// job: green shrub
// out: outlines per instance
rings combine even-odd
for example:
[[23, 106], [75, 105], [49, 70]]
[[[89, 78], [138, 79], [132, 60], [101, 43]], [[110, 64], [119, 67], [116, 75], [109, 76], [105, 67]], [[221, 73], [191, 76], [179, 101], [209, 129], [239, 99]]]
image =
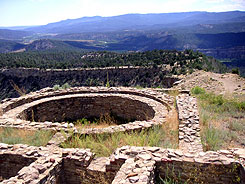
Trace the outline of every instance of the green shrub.
[[222, 95], [217, 95], [211, 94], [208, 99], [211, 104], [218, 105], [223, 105], [225, 102], [225, 100]]
[[202, 109], [200, 112], [200, 121], [201, 121], [203, 126], [209, 125], [208, 124], [209, 119], [210, 121], [210, 113], [209, 113]]
[[72, 87], [67, 83], [63, 84], [62, 86], [58, 85], [54, 85], [53, 88], [53, 90], [55, 90], [68, 89]]
[[135, 88], [138, 89], [143, 89], [143, 87], [139, 85], [136, 85]]
[[230, 123], [229, 128], [234, 131], [245, 133], [245, 122], [241, 120], [236, 120], [231, 122]]
[[64, 83], [66, 84], [63, 84], [61, 88], [64, 89], [72, 88], [71, 87], [68, 83]]
[[212, 111], [217, 113], [228, 112], [234, 112], [238, 111], [242, 112], [245, 111], [245, 101], [243, 101], [241, 102], [235, 99], [228, 99], [226, 98], [222, 95], [217, 95], [213, 93], [206, 93], [204, 89], [197, 87], [193, 88], [192, 87], [191, 93], [193, 94], [199, 99], [201, 107], [207, 110], [212, 110]]
[[205, 90], [202, 88], [198, 86], [195, 87], [191, 89], [191, 94], [195, 95], [204, 94], [205, 94]]
[[180, 182], [176, 181], [173, 179], [169, 177], [167, 177], [164, 179], [163, 179], [159, 176], [157, 183], [160, 184], [180, 184]]
[[243, 101], [244, 102], [239, 102], [235, 103], [236, 108], [240, 110], [241, 111], [245, 111], [245, 102]]
[[157, 175], [155, 179], [156, 179], [156, 183], [159, 184], [186, 184], [189, 182], [185, 181], [186, 182], [181, 181], [180, 172], [177, 176], [174, 170], [174, 167], [171, 169], [168, 168], [168, 165], [167, 168], [165, 171], [165, 176], [163, 179], [160, 175], [160, 174]]
[[231, 73], [234, 74], [240, 75], [238, 74], [240, 73], [238, 68], [232, 68], [232, 69]]
[[221, 146], [223, 142], [221, 135], [222, 132], [217, 129], [213, 127], [209, 128], [207, 128], [204, 130], [202, 138], [204, 139], [202, 141], [205, 151], [212, 150], [217, 151]]
[[60, 85], [54, 85], [53, 88], [53, 90], [60, 90], [61, 89]]
[[106, 87], [109, 88], [110, 87], [109, 76], [108, 71], [107, 74], [107, 78]]

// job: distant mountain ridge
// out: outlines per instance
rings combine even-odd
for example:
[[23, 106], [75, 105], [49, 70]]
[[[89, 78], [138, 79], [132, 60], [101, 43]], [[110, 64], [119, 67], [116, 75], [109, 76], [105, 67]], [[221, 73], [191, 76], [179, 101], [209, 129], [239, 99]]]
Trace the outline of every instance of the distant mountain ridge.
[[173, 13], [145, 14], [128, 14], [116, 16], [108, 17], [102, 17], [98, 16], [92, 17], [84, 17], [76, 19], [70, 19], [41, 26], [33, 27], [25, 29], [27, 31], [31, 31], [39, 33], [55, 33], [59, 34], [70, 33], [99, 32], [116, 31], [127, 29], [130, 30], [148, 29], [152, 26], [155, 26], [159, 28], [164, 28], [168, 27], [171, 28], [181, 26], [190, 26], [200, 24], [215, 24], [237, 22], [245, 22], [245, 12], [239, 11], [232, 11], [230, 12], [221, 12], [217, 13], [203, 12], [195, 12]]
[[[64, 40], [42, 39], [36, 40], [28, 44], [23, 44], [16, 42], [8, 40], [0, 40], [0, 52], [10, 52], [15, 51], [19, 49], [24, 49], [27, 51], [60, 50], [108, 50], [115, 51], [119, 50], [128, 51], [142, 51], [158, 49], [174, 49], [181, 50], [188, 49], [201, 50], [205, 51], [205, 49], [225, 49], [238, 48], [236, 52], [239, 52], [239, 47], [245, 47], [245, 32], [233, 33], [206, 34], [168, 34], [164, 32], [158, 32], [153, 34], [140, 34], [126, 36], [122, 38], [117, 42], [102, 43], [98, 41], [90, 41], [68, 40]], [[245, 53], [240, 53], [243, 59], [245, 57]], [[241, 58], [238, 53], [236, 57]]]
[[24, 37], [29, 36], [33, 34], [33, 32], [20, 30], [14, 30], [4, 29], [0, 29], [0, 39], [16, 40], [20, 40]]
[[180, 50], [191, 49], [201, 51], [208, 55], [217, 57], [219, 59], [236, 59], [238, 63], [244, 62], [240, 60], [245, 58], [245, 11], [231, 11], [229, 12], [193, 12], [171, 13], [141, 14], [130, 14], [107, 17], [93, 16], [95, 17], [84, 17], [76, 19], [70, 19], [41, 26], [25, 27], [15, 27], [8, 29], [0, 29], [0, 53], [27, 51], [60, 51], [68, 50], [85, 51], [98, 50], [121, 51], [143, 51], [157, 49], [173, 49]]

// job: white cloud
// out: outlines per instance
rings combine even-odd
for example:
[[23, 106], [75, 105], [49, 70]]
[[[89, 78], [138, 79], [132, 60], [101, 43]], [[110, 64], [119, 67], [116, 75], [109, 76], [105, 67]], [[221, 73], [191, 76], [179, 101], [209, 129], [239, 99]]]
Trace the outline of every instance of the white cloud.
[[232, 3], [230, 4], [234, 4], [236, 7], [240, 9], [245, 10], [245, 1], [243, 0], [231, 0]]
[[223, 0], [207, 0], [204, 2], [211, 3], [221, 3], [225, 1]]
[[162, 4], [164, 5], [163, 12], [182, 12], [191, 11], [195, 11], [197, 10], [192, 8], [195, 7], [195, 4], [198, 3], [198, 0], [184, 0], [186, 1], [181, 0], [171, 1], [172, 0], [168, 1]]
[[245, 4], [245, 1], [243, 0], [232, 0], [232, 2], [238, 3]]
[[232, 4], [234, 5], [230, 4], [226, 4], [228, 5], [220, 5], [214, 6], [208, 9], [207, 10], [207, 11], [214, 12], [221, 12], [230, 11], [239, 10], [241, 7], [238, 5]]

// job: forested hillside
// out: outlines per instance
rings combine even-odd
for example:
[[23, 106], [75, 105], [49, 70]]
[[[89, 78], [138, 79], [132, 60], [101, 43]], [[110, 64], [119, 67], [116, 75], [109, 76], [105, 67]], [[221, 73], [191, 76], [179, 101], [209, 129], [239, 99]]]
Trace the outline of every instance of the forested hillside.
[[[61, 85], [67, 83], [73, 86], [105, 86], [108, 81], [111, 86], [131, 86], [154, 87], [171, 87], [175, 81], [179, 80], [177, 75], [191, 73], [195, 70], [199, 69], [216, 72], [226, 72], [227, 68], [218, 61], [199, 52], [195, 52], [191, 50], [180, 51], [172, 50], [155, 50], [151, 51], [118, 53], [114, 52], [103, 51], [97, 52], [66, 51], [32, 52], [12, 53], [0, 54], [0, 82], [0, 98], [13, 97], [18, 96], [18, 90], [24, 90], [24, 92], [34, 91], [46, 87], [52, 87], [57, 84]], [[31, 69], [23, 69], [25, 68], [33, 68]]]
[[6, 40], [1, 40], [0, 38], [0, 53], [7, 53], [12, 51], [16, 51], [24, 48], [25, 46], [25, 45], [14, 41]]
[[104, 51], [96, 52], [57, 51], [43, 52], [34, 52], [12, 53], [0, 54], [0, 68], [17, 68], [21, 67], [30, 68], [37, 68], [46, 69], [53, 68], [58, 69], [81, 68], [107, 67], [130, 66], [135, 66], [158, 67], [159, 65], [168, 66], [170, 73], [176, 74], [189, 72], [195, 69], [203, 69], [209, 71], [223, 72], [226, 68], [220, 63], [214, 59], [206, 56], [199, 52], [195, 52], [191, 50], [180, 51], [172, 50], [152, 50], [154, 51], [134, 52], [120, 53]]
[[109, 17], [102, 17], [98, 16], [90, 17], [83, 17], [75, 19], [69, 19], [40, 26], [20, 27], [19, 30], [9, 30], [13, 28], [0, 29], [0, 53], [34, 51], [73, 51], [77, 52], [86, 51], [114, 51], [118, 52], [137, 51], [145, 51], [157, 49], [172, 50], [177, 50], [182, 51], [186, 49], [190, 49], [202, 52], [207, 55], [223, 60], [229, 60], [229, 66], [240, 67], [245, 65], [244, 61], [245, 57], [245, 11], [215, 12], [196, 12], [170, 13], [142, 14], [128, 14]]

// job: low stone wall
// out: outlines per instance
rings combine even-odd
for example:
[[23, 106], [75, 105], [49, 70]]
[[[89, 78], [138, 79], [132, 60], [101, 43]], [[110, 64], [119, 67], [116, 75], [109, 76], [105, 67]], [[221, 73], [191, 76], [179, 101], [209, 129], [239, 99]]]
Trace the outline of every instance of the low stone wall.
[[179, 118], [179, 143], [180, 149], [181, 149], [187, 152], [194, 153], [198, 153], [203, 151], [200, 134], [199, 115], [197, 107], [197, 102], [196, 98], [193, 97], [188, 94], [180, 94], [176, 99]]
[[131, 158], [127, 159], [120, 169], [117, 173], [116, 176], [113, 181], [112, 184], [121, 184], [130, 183], [153, 184], [155, 179], [155, 163], [157, 163], [153, 160], [149, 160], [145, 159], [146, 155], [140, 155], [140, 154], [135, 157], [136, 158]]
[[1, 162], [0, 175], [4, 180], [0, 183], [4, 184], [21, 183], [27, 183], [44, 184], [55, 183], [60, 184], [65, 183], [69, 184], [94, 183], [112, 183], [117, 171], [109, 172], [105, 170], [106, 162], [110, 158], [94, 158], [95, 154], [91, 153], [89, 149], [62, 149], [58, 147], [54, 146], [42, 147], [36, 147], [24, 145], [9, 145], [0, 143], [0, 154]]
[[[202, 152], [195, 154], [186, 153], [180, 150], [166, 149], [155, 147], [132, 147], [126, 146], [116, 150], [113, 155], [111, 155], [107, 168], [111, 165], [117, 165], [116, 162], [120, 163], [123, 161], [129, 160], [123, 164], [115, 179], [121, 183], [146, 183], [144, 184], [152, 183], [152, 167], [154, 171], [155, 178], [156, 180], [159, 176], [164, 179], [166, 177], [173, 179], [180, 182], [195, 183], [202, 183], [206, 184], [213, 183], [245, 183], [245, 150], [243, 149], [221, 150], [217, 152], [210, 151], [208, 152]], [[140, 158], [142, 164], [137, 163]], [[146, 176], [147, 176], [144, 181], [140, 180]], [[128, 170], [124, 170], [125, 167], [129, 168]], [[148, 174], [144, 172], [148, 170]]]
[[[179, 116], [179, 141], [180, 145], [179, 149], [165, 149], [158, 147], [140, 147], [126, 146], [119, 148], [108, 158], [103, 157], [95, 158], [95, 154], [88, 149], [62, 149], [57, 146], [62, 142], [66, 140], [62, 133], [58, 131], [46, 147], [36, 147], [18, 144], [14, 145], [0, 144], [0, 177], [4, 178], [3, 184], [24, 183], [31, 183], [42, 184], [55, 183], [59, 184], [64, 183], [78, 183], [127, 184], [131, 183], [146, 184], [158, 183], [160, 178], [169, 178], [174, 179], [179, 182], [196, 183], [222, 183], [227, 184], [234, 183], [245, 184], [245, 149], [235, 149], [203, 152], [200, 139], [199, 115], [197, 109], [197, 101], [186, 92], [177, 96], [176, 100]], [[138, 90], [130, 88], [73, 88], [68, 90], [54, 91], [50, 89], [46, 89], [17, 99], [6, 100], [0, 105], [3, 110], [3, 114], [0, 118], [0, 126], [31, 129], [47, 129], [71, 131], [75, 133], [85, 134], [137, 130], [164, 123], [166, 116], [173, 106], [174, 99], [166, 94], [152, 90], [147, 89], [143, 90]], [[101, 98], [110, 101], [108, 107], [111, 105], [115, 108], [121, 107], [120, 100], [128, 100], [133, 105], [138, 103], [139, 109], [147, 108], [149, 113], [154, 112], [153, 116], [150, 120], [136, 121], [121, 125], [108, 127], [101, 129], [95, 128], [78, 130], [74, 127], [64, 123], [55, 123], [46, 121], [42, 122], [35, 122], [19, 119], [20, 116], [24, 114], [30, 109], [44, 103], [56, 100], [69, 99], [74, 100], [75, 104], [77, 99], [84, 98], [82, 99], [95, 98], [99, 102]], [[135, 114], [144, 112], [142, 110], [137, 112], [129, 108]], [[124, 110], [126, 115], [128, 109], [120, 109], [120, 112]], [[66, 108], [72, 105], [67, 102]], [[46, 114], [49, 112], [46, 111], [39, 114]], [[148, 106], [142, 106], [139, 104], [145, 104]], [[76, 107], [78, 107], [81, 102], [79, 102]], [[103, 104], [108, 101], [103, 101]]]
[[24, 167], [29, 165], [37, 159], [33, 158], [29, 158], [18, 154], [11, 154], [3, 153], [5, 154], [0, 154], [0, 176], [4, 179], [8, 179], [14, 176]]
[[86, 118], [100, 118], [101, 115], [110, 114], [114, 115], [117, 117], [126, 121], [132, 121], [136, 120], [140, 121], [145, 120], [149, 120], [153, 118], [155, 113], [153, 109], [145, 103], [135, 100], [128, 98], [110, 95], [111, 96], [105, 95], [96, 94], [96, 95], [86, 95], [81, 96], [75, 95], [68, 97], [63, 97], [56, 100], [52, 100], [40, 103], [25, 110], [20, 117], [21, 117], [25, 120], [32, 121], [32, 117], [36, 122], [42, 122], [47, 121], [54, 122], [75, 121], [79, 119]]
[[[125, 131], [138, 130], [143, 128], [147, 128], [164, 123], [169, 110], [174, 107], [173, 106], [174, 99], [168, 95], [148, 89], [140, 90], [129, 88], [105, 88], [101, 87], [95, 88], [73, 88], [65, 90], [54, 91], [49, 89], [44, 90], [21, 97], [17, 99], [5, 100], [0, 106], [3, 110], [3, 114], [0, 118], [0, 126], [30, 129], [49, 129], [56, 130], [73, 131], [76, 133], [84, 134], [107, 133]], [[128, 123], [116, 126], [112, 126], [105, 128], [94, 128], [78, 130], [73, 124], [69, 124], [65, 122], [57, 122], [67, 119], [73, 119], [93, 116], [98, 117], [104, 113], [111, 113], [111, 112], [124, 119], [135, 120]], [[30, 119], [39, 120], [42, 122], [29, 121]], [[57, 120], [53, 122], [45, 120]], [[52, 118], [57, 116], [57, 119]]]
[[[19, 145], [9, 145], [0, 143], [0, 156], [4, 161], [1, 165], [0, 173], [7, 172], [8, 175], [6, 180], [2, 181], [3, 184], [22, 183], [56, 183], [60, 176], [60, 172], [62, 164], [61, 151], [59, 148], [53, 147], [36, 147], [18, 144]], [[5, 175], [0, 175], [4, 178]]]
[[87, 169], [87, 168], [91, 162], [94, 156], [89, 150], [69, 149], [65, 149], [62, 154], [63, 160], [63, 176], [62, 180], [64, 180], [60, 183], [72, 183], [76, 184], [83, 183], [87, 183], [82, 181], [89, 176], [85, 174]]
[[[104, 184], [115, 183], [122, 183], [120, 184], [130, 183], [147, 184], [156, 183], [159, 176], [163, 178], [168, 177], [180, 182], [195, 183], [222, 183], [226, 184], [233, 183], [238, 183], [243, 184], [245, 181], [245, 149], [240, 149], [222, 150], [215, 152], [201, 152], [197, 154], [184, 153], [182, 150], [164, 149], [157, 147], [134, 147], [126, 146], [119, 148], [108, 158], [94, 158], [95, 155], [87, 149], [63, 149], [51, 146], [47, 147], [36, 147], [24, 145], [14, 145], [0, 144], [0, 154], [1, 158], [8, 160], [10, 154], [16, 166], [22, 169], [15, 173], [13, 169], [8, 170], [8, 176], [14, 176], [1, 182], [4, 184], [17, 183], [32, 183], [41, 184], [55, 183], [59, 184], [64, 183], [100, 183]], [[30, 165], [25, 167], [16, 161], [20, 158], [19, 155], [30, 161]], [[1, 170], [9, 169], [7, 164], [2, 164]]]
[[41, 91], [32, 92], [24, 96], [22, 96], [18, 98], [6, 99], [1, 101], [1, 106], [0, 106], [3, 112], [4, 113], [5, 113], [10, 110], [22, 105], [45, 98], [61, 96], [67, 95], [82, 94], [88, 93], [90, 94], [97, 93], [95, 94], [103, 93], [118, 94], [122, 94], [135, 95], [145, 97], [159, 102], [166, 106], [173, 105], [174, 102], [172, 97], [168, 95], [163, 93], [159, 93], [158, 90], [147, 89], [147, 88], [142, 89], [119, 87], [109, 87], [111, 88], [103, 87], [75, 87], [73, 88], [57, 90], [53, 90], [52, 88], [46, 88], [39, 90]]

